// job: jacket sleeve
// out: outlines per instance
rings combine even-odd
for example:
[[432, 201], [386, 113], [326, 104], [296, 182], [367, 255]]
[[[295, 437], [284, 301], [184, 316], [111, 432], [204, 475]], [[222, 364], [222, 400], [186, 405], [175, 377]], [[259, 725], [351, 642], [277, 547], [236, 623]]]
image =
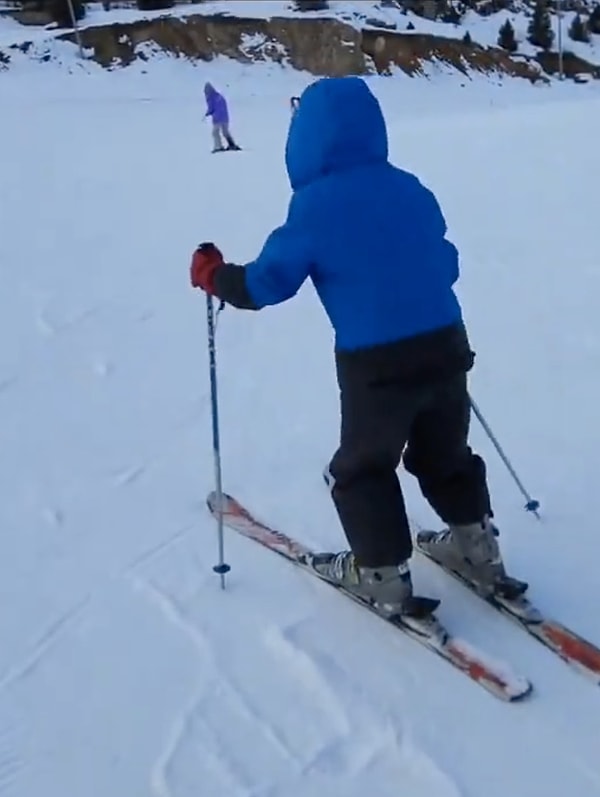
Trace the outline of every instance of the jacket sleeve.
[[446, 238], [447, 228], [446, 222], [439, 204], [434, 194], [427, 188], [423, 187], [423, 209], [426, 222], [431, 238], [440, 248], [440, 259], [447, 270], [447, 275], [452, 286], [459, 278], [459, 260], [458, 251], [455, 245]]
[[239, 309], [254, 310], [260, 309], [254, 302], [248, 291], [246, 281], [245, 268], [239, 265], [228, 263], [217, 269], [215, 276], [214, 287], [215, 295], [227, 303]]
[[257, 258], [245, 266], [245, 273], [247, 290], [255, 306], [260, 307], [279, 304], [293, 297], [310, 274], [313, 262], [308, 225], [305, 222], [305, 214], [301, 208], [297, 197], [292, 197], [286, 222], [270, 234]]
[[286, 222], [270, 233], [257, 258], [244, 266], [227, 263], [217, 271], [215, 278], [215, 293], [217, 297], [240, 309], [258, 310], [265, 306], [278, 304], [292, 298], [298, 291], [310, 273], [312, 262], [307, 226], [303, 221], [304, 216], [297, 200], [293, 196]]
[[298, 291], [310, 273], [310, 261], [304, 252], [302, 243], [287, 224], [272, 232], [257, 259], [246, 266], [246, 284], [249, 296], [257, 307], [279, 304], [293, 297]]

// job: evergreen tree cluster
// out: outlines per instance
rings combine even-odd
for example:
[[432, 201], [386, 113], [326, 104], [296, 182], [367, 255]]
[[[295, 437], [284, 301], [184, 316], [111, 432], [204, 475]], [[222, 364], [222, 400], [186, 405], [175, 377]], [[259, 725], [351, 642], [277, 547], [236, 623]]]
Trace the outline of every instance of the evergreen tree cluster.
[[[549, 8], [548, 0], [535, 0], [533, 11], [527, 30], [527, 40], [535, 46], [547, 51], [551, 49], [554, 43], [555, 36], [552, 19]], [[568, 29], [568, 33], [572, 41], [589, 42], [592, 34], [600, 34], [600, 2], [596, 2], [593, 7], [586, 21], [579, 12], [575, 15]], [[499, 30], [497, 42], [499, 46], [511, 53], [516, 52], [518, 45], [514, 28], [508, 17]]]
[[296, 0], [296, 9], [300, 11], [312, 11], [325, 10], [328, 8], [328, 4], [327, 0]]
[[569, 36], [573, 41], [586, 42], [590, 42], [590, 35], [586, 21], [584, 21], [578, 12], [574, 18], [569, 28]]
[[528, 41], [532, 44], [545, 50], [550, 50], [554, 40], [554, 33], [552, 25], [552, 21], [547, 0], [536, 0], [531, 18], [528, 26], [527, 35]]
[[136, 0], [136, 4], [139, 9], [148, 11], [164, 9], [173, 7], [175, 4], [175, 0]]
[[85, 17], [86, 11], [85, 0], [43, 0], [35, 0], [32, 2], [22, 2], [23, 9], [44, 12], [60, 27], [70, 28], [74, 26], [74, 19], [76, 23]]
[[600, 34], [600, 2], [596, 2], [588, 19], [588, 29], [590, 33], [595, 34]]
[[518, 49], [518, 45], [515, 34], [515, 31], [508, 17], [505, 22], [500, 28], [498, 38], [498, 45], [507, 51], [512, 53]]

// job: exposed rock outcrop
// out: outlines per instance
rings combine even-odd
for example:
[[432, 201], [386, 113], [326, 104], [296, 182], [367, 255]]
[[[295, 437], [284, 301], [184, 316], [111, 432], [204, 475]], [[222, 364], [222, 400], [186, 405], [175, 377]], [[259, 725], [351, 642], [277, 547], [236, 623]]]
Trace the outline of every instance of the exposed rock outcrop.
[[[81, 33], [84, 46], [94, 51], [93, 57], [102, 65], [127, 64], [144, 52], [142, 45], [148, 45], [173, 54], [193, 59], [209, 60], [218, 55], [225, 55], [241, 62], [270, 61], [285, 63], [299, 70], [305, 70], [315, 75], [329, 75], [364, 74], [369, 71], [361, 45], [361, 32], [352, 27], [335, 19], [318, 19], [283, 18], [261, 19], [221, 16], [192, 15], [183, 17], [166, 17], [84, 29]], [[60, 38], [74, 40], [73, 34], [66, 34]]]
[[422, 74], [427, 64], [433, 62], [443, 63], [465, 74], [469, 72], [495, 73], [528, 79], [533, 82], [542, 79], [540, 66], [532, 59], [513, 57], [500, 48], [486, 48], [473, 44], [467, 44], [463, 40], [416, 33], [407, 34], [382, 32], [365, 30], [362, 35], [362, 50], [372, 58], [378, 72], [385, 74], [395, 65], [410, 75]]

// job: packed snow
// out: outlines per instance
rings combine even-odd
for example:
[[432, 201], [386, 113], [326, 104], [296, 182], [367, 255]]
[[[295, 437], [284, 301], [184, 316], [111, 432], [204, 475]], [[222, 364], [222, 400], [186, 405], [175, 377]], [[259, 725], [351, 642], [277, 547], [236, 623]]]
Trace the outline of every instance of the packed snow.
[[[243, 262], [254, 257], [268, 232], [284, 218], [289, 192], [283, 159], [290, 100], [311, 78], [286, 70], [216, 61], [198, 68], [168, 59], [119, 71], [69, 75], [52, 66], [20, 69], [1, 76], [0, 316], [0, 427], [3, 551], [0, 563], [0, 792], [1, 797], [199, 797], [305, 797], [312, 795], [439, 797], [593, 797], [600, 794], [600, 690], [419, 557], [413, 563], [416, 588], [441, 599], [440, 616], [452, 629], [533, 680], [535, 692], [522, 704], [503, 704], [406, 637], [254, 543], [226, 531], [226, 589], [212, 569], [217, 560], [217, 533], [204, 501], [214, 484], [204, 295], [189, 288], [188, 261], [197, 242], [214, 239], [230, 260]], [[600, 495], [596, 482], [600, 427], [597, 224], [600, 98], [597, 85], [533, 87], [524, 82], [467, 81], [441, 74], [429, 81], [398, 77], [368, 79], [387, 113], [392, 160], [416, 172], [438, 194], [461, 259], [460, 294], [477, 358], [470, 389], [531, 493], [541, 501], [542, 521], [524, 511], [522, 498], [478, 423], [472, 441], [486, 457], [505, 557], [513, 574], [530, 580], [532, 597], [543, 608], [600, 643], [597, 605]], [[310, 284], [293, 301], [257, 314], [226, 308], [218, 318], [217, 347], [224, 485], [261, 517], [316, 548], [337, 550], [345, 542], [320, 474], [338, 440], [338, 398], [332, 359], [332, 334]], [[201, 91], [206, 78], [225, 91], [232, 105], [232, 131], [245, 150], [213, 156]], [[435, 521], [409, 476], [402, 476], [412, 513], [426, 525]]]

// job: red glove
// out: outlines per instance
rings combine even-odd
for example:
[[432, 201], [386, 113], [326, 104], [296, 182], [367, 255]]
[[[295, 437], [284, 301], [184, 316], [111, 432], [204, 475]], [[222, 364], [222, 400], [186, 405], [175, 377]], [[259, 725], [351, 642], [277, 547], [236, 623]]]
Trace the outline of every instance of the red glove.
[[210, 294], [214, 294], [214, 281], [216, 270], [224, 264], [222, 255], [218, 248], [212, 243], [202, 243], [195, 251], [192, 258], [190, 273], [192, 287], [199, 288]]

